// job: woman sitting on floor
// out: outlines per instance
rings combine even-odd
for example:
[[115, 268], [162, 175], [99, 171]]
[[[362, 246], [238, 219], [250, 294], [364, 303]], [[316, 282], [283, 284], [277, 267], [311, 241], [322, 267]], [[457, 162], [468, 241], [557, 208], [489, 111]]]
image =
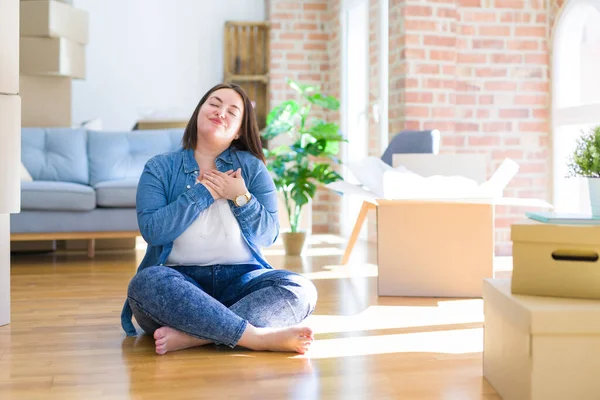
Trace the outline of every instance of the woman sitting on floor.
[[139, 182], [136, 201], [139, 228], [148, 245], [147, 252], [128, 288], [128, 297], [122, 314], [122, 325], [129, 337], [137, 334], [132, 322], [132, 314], [144, 332], [154, 336], [157, 354], [214, 343], [234, 347], [238, 345], [253, 350], [290, 351], [305, 354], [313, 340], [312, 329], [298, 325], [314, 311], [318, 294], [312, 282], [298, 274], [272, 268], [263, 257], [260, 248], [272, 245], [279, 233], [276, 189], [265, 164], [257, 123], [249, 98], [238, 85], [222, 84], [211, 88], [199, 102], [184, 132], [182, 149], [153, 157], [146, 164]]

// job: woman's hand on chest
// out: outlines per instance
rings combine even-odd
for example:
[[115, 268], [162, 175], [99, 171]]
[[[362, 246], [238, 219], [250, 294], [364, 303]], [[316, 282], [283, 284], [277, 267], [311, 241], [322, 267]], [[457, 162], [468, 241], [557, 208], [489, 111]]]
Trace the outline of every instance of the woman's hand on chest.
[[214, 170], [204, 173], [202, 179], [206, 181], [206, 186], [211, 189], [221, 198], [232, 200], [239, 196], [244, 194], [248, 191], [241, 173], [241, 169], [238, 168], [236, 171], [228, 171], [224, 173], [217, 170]]

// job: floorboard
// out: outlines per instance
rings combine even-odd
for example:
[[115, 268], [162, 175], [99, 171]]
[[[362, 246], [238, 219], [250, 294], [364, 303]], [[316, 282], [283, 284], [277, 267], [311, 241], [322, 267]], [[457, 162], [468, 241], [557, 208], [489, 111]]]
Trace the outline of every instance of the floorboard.
[[98, 251], [95, 259], [89, 260], [84, 251], [12, 256], [12, 324], [0, 328], [0, 399], [165, 399], [214, 399], [237, 398], [262, 399], [351, 399], [496, 400], [501, 399], [482, 376], [483, 310], [481, 299], [468, 300], [378, 297], [376, 291], [377, 275], [375, 246], [358, 242], [348, 266], [339, 266], [345, 243], [334, 235], [313, 236], [304, 257], [285, 257], [280, 243], [265, 251], [268, 260], [276, 267], [300, 272], [313, 280], [319, 292], [318, 308], [310, 319], [317, 339], [310, 352], [303, 356], [284, 353], [256, 352], [210, 346], [156, 356], [151, 337], [126, 338], [120, 327], [119, 317], [128, 283], [143, 255], [143, 242], [137, 250]]

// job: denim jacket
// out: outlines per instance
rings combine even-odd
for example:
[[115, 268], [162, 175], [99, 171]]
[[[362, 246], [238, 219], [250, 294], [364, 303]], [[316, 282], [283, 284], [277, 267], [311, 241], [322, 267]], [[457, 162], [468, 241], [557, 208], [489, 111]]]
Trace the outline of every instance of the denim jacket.
[[[140, 232], [148, 245], [146, 253], [137, 271], [152, 266], [163, 266], [173, 247], [174, 240], [186, 230], [203, 210], [207, 209], [215, 201], [205, 185], [195, 183], [200, 171], [192, 149], [181, 149], [173, 152], [155, 156], [146, 163], [138, 184], [136, 200], [137, 216]], [[229, 147], [215, 161], [217, 169], [222, 172], [241, 168], [242, 175], [252, 199], [246, 204], [239, 207], [229, 200], [229, 205], [240, 226], [242, 234], [258, 264], [265, 268], [272, 268], [264, 258], [260, 249], [272, 245], [278, 236], [279, 230], [277, 197], [275, 185], [265, 165], [251, 153]], [[132, 311], [126, 299], [121, 316], [121, 325], [128, 336], [136, 336], [137, 332], [132, 322]]]

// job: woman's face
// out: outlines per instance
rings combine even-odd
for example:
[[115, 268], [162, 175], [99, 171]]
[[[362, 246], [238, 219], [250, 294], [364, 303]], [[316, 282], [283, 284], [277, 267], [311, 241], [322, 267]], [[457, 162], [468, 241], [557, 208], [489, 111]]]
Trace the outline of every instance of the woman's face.
[[220, 89], [211, 93], [206, 101], [200, 108], [197, 119], [197, 126], [198, 142], [223, 147], [228, 147], [238, 136], [242, 122], [244, 109], [242, 97], [235, 91], [231, 89]]

